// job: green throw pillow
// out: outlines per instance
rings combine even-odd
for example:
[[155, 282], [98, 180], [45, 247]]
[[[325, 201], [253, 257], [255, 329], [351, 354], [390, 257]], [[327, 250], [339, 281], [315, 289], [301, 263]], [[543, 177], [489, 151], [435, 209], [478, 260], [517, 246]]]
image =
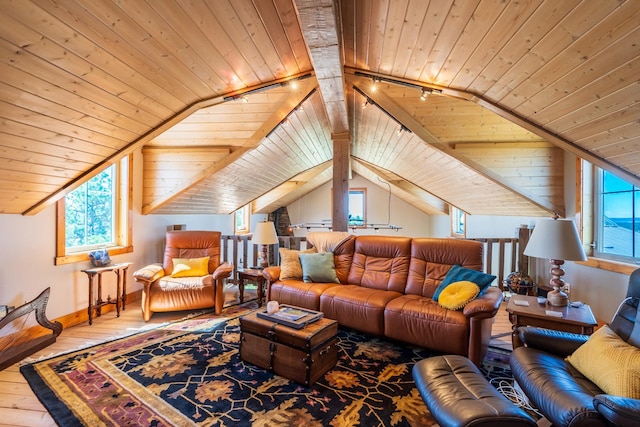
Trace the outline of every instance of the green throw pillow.
[[486, 274], [480, 271], [466, 268], [459, 265], [453, 265], [443, 280], [437, 288], [432, 298], [433, 301], [438, 301], [439, 296], [443, 289], [453, 283], [463, 281], [469, 281], [478, 285], [480, 289], [479, 296], [486, 290], [496, 278], [496, 276]]
[[335, 269], [334, 256], [333, 252], [326, 252], [324, 253], [312, 253], [308, 254], [302, 253], [299, 254], [300, 261], [302, 268], [303, 281], [309, 283], [339, 283]]

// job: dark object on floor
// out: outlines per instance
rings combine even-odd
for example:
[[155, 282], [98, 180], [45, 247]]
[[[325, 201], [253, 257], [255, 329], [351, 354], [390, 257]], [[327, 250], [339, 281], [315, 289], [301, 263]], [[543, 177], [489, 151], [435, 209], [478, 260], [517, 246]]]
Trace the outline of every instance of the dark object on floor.
[[440, 426], [471, 426], [514, 427], [523, 426], [536, 427], [536, 421], [521, 408], [515, 405], [499, 392], [487, 381], [479, 370], [468, 358], [457, 355], [446, 355], [425, 359], [417, 363], [413, 369], [413, 377], [419, 392], [434, 418]]
[[[606, 394], [597, 386], [568, 363], [565, 358], [588, 340], [589, 336], [555, 331], [533, 327], [522, 327], [518, 330], [521, 339], [526, 346], [515, 349], [510, 359], [510, 363], [514, 377], [532, 404], [555, 426], [636, 426], [640, 425], [640, 400]], [[632, 331], [637, 335], [640, 331], [640, 315], [637, 310], [640, 299], [640, 269], [631, 273], [626, 299], [622, 302], [609, 327], [626, 342], [638, 347]]]
[[[61, 323], [56, 321], [50, 321], [46, 316], [46, 308], [50, 293], [50, 287], [48, 287], [37, 297], [31, 301], [9, 312], [7, 315], [0, 319], [0, 331], [4, 328], [12, 324], [16, 320], [28, 315], [34, 310], [37, 323], [53, 332], [33, 338], [25, 339], [19, 338], [9, 342], [7, 346], [0, 345], [0, 371], [34, 353], [54, 343], [62, 331], [63, 328]], [[23, 331], [27, 337], [29, 332], [19, 330], [14, 334], [21, 334]], [[7, 329], [10, 333], [13, 328], [13, 326]]]

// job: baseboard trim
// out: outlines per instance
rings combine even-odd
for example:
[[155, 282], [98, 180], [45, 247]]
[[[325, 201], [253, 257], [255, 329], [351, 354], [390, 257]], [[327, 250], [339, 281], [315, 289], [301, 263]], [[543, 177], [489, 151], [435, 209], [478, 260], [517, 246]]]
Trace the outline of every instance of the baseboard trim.
[[[85, 309], [54, 319], [62, 324], [64, 329], [86, 322], [88, 322], [88, 312], [86, 308]], [[131, 309], [140, 310], [139, 304], [133, 304], [140, 301], [142, 297], [142, 289], [128, 294], [126, 300], [126, 309]], [[102, 315], [116, 310], [115, 305], [110, 304], [102, 307]]]

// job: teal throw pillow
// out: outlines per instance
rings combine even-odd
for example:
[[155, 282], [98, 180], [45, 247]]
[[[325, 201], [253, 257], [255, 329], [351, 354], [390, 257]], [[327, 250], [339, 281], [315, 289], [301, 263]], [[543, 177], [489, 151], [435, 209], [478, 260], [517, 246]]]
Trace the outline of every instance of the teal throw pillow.
[[496, 278], [496, 276], [490, 275], [477, 270], [465, 268], [459, 265], [453, 265], [443, 280], [437, 288], [432, 298], [433, 301], [438, 301], [439, 296], [443, 289], [444, 289], [449, 285], [456, 282], [465, 281], [473, 282], [479, 286], [480, 290], [479, 295], [481, 295], [491, 284]]
[[322, 253], [311, 253], [307, 254], [303, 253], [299, 254], [300, 261], [302, 268], [302, 278], [304, 282], [311, 283], [339, 283], [335, 269], [334, 256], [333, 252], [326, 252]]

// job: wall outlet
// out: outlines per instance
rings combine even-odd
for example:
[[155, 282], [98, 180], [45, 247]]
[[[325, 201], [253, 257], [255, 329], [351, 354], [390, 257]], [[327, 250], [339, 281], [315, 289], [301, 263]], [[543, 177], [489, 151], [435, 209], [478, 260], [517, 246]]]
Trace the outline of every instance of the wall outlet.
[[569, 296], [570, 294], [571, 288], [571, 284], [569, 283], [565, 283], [564, 289], [565, 288], [564, 292]]

